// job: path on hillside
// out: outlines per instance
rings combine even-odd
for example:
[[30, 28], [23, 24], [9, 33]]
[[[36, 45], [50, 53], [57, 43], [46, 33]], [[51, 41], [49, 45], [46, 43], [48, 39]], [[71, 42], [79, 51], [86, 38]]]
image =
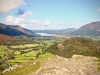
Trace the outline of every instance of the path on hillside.
[[56, 56], [52, 58], [48, 58], [43, 60], [45, 62], [43, 64], [37, 72], [29, 74], [30, 75], [100, 75], [100, 71], [99, 73], [97, 69], [98, 65], [97, 66], [98, 62], [97, 60], [99, 60], [95, 57], [91, 57], [79, 56], [75, 56], [75, 55], [71, 58], [69, 58], [69, 59], [58, 56]]

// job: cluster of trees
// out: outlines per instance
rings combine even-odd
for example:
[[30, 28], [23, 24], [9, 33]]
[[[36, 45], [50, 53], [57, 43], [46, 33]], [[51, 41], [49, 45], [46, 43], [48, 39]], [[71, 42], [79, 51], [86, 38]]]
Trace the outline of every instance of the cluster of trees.
[[5, 69], [9, 67], [10, 65], [8, 62], [9, 59], [14, 59], [14, 53], [12, 52], [7, 52], [6, 55], [5, 53], [3, 57], [0, 57], [0, 72], [1, 72]]
[[20, 55], [21, 54], [27, 53], [32, 51], [33, 50], [29, 50], [27, 51], [20, 51]]
[[26, 44], [30, 44], [36, 42], [33, 40], [28, 40], [30, 39], [26, 40], [11, 40], [13, 41], [9, 40], [5, 41], [4, 40], [3, 45], [21, 45], [24, 44], [22, 45]]
[[37, 60], [42, 53], [40, 52], [39, 51], [36, 55], [36, 58]]

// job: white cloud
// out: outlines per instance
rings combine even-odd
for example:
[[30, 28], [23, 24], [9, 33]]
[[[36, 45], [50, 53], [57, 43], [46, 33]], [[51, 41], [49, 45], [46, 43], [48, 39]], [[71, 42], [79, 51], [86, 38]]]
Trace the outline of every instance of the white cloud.
[[23, 18], [16, 18], [12, 16], [7, 16], [5, 20], [6, 24], [11, 25], [19, 25], [23, 27], [25, 27], [27, 24], [27, 20]]
[[52, 20], [41, 21], [39, 20], [30, 20], [30, 24], [35, 25], [50, 25], [52, 22]]
[[26, 12], [22, 15], [20, 16], [23, 18], [31, 17], [33, 15], [32, 11], [28, 11]]
[[16, 18], [14, 22], [12, 22], [16, 25], [26, 24], [28, 22], [23, 18]]
[[7, 16], [5, 20], [7, 24], [11, 24], [12, 25], [15, 19], [15, 17], [11, 16]]
[[38, 20], [30, 20], [30, 23], [33, 25], [41, 25], [42, 23], [42, 21]]
[[[43, 21], [39, 20], [29, 20], [31, 21], [27, 20], [27, 17], [30, 17], [27, 15], [24, 16], [26, 17], [19, 16], [21, 17], [17, 18], [12, 16], [7, 16], [5, 20], [6, 24], [9, 25], [18, 25], [23, 27], [27, 27], [29, 25], [35, 25], [39, 26], [39, 25], [43, 26], [47, 26], [51, 24], [52, 22], [52, 20], [47, 20]], [[29, 13], [30, 15], [31, 17], [31, 13]]]
[[43, 25], [50, 25], [52, 22], [52, 20], [46, 20], [48, 21], [44, 21]]
[[100, 13], [100, 8], [98, 10]]
[[24, 0], [0, 0], [0, 12], [5, 13], [7, 12], [11, 12], [13, 9], [18, 7], [24, 4], [25, 4]]
[[7, 16], [5, 20], [6, 24], [11, 25], [19, 25], [23, 27], [24, 27], [28, 24], [28, 20], [26, 18], [33, 16], [32, 15], [32, 11], [28, 11], [26, 12], [18, 18], [16, 18], [12, 16]]

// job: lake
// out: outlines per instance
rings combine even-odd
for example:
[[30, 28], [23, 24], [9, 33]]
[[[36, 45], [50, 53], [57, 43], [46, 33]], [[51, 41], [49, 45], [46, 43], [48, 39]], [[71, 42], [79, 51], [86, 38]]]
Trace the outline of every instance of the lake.
[[44, 33], [35, 33], [40, 35], [43, 36], [54, 36], [56, 34], [52, 34]]

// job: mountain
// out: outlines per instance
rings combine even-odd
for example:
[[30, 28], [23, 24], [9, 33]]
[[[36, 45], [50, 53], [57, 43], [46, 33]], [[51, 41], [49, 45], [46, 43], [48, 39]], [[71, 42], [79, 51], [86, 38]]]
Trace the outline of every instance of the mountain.
[[16, 39], [12, 37], [7, 35], [1, 34], [0, 35], [0, 44], [1, 44], [5, 41], [11, 41]]
[[88, 36], [100, 36], [100, 21], [96, 22], [93, 22], [85, 25], [81, 27], [77, 30], [76, 31], [71, 33], [71, 34], [75, 35]]
[[21, 27], [17, 25], [18, 26], [9, 26], [12, 28], [19, 31], [23, 32], [23, 33], [28, 35], [32, 35], [36, 34], [32, 31]]
[[42, 33], [55, 34], [65, 34], [70, 33], [76, 31], [76, 29], [74, 28], [67, 28], [69, 29], [64, 29], [52, 30], [32, 30], [36, 33]]
[[34, 35], [36, 34], [32, 31], [21, 27], [17, 25], [18, 26], [7, 25], [0, 23], [0, 32], [1, 34], [5, 34], [10, 36], [14, 36], [25, 35], [27, 36]]
[[100, 44], [96, 42], [95, 42], [91, 39], [79, 37], [75, 37], [68, 39], [61, 43], [58, 43], [54, 44], [47, 49], [46, 51], [54, 54], [57, 55], [65, 57], [72, 57], [74, 54], [88, 56], [93, 56], [100, 57]]

